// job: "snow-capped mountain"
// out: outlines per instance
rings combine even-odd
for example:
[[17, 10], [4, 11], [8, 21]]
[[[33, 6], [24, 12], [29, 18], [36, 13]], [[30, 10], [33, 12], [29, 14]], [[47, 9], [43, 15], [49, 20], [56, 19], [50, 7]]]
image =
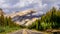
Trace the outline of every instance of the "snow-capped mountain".
[[12, 20], [16, 23], [20, 25], [26, 25], [26, 26], [30, 24], [33, 24], [31, 23], [35, 21], [39, 18], [40, 18], [41, 15], [37, 15], [36, 12], [36, 10], [24, 10], [26, 11], [22, 11], [15, 13], [8, 15], [6, 16], [11, 16]]

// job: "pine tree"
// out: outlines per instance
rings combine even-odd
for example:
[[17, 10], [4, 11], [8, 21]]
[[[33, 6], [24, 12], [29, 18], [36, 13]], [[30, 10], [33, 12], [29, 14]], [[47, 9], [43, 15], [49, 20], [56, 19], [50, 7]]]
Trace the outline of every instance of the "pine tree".
[[0, 22], [1, 26], [5, 26], [4, 19], [4, 15], [2, 10], [0, 10], [1, 13], [0, 14], [1, 24]]

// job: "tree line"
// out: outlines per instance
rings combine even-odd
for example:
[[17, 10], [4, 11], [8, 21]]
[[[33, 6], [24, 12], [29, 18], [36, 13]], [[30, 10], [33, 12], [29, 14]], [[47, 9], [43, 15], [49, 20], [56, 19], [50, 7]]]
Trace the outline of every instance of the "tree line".
[[31, 24], [33, 25], [28, 26], [29, 29], [33, 29], [40, 30], [53, 29], [59, 29], [60, 27], [60, 9], [57, 9], [54, 7], [48, 11], [45, 15], [41, 16], [41, 19], [37, 20], [33, 23]]
[[0, 16], [0, 26], [13, 26], [17, 25], [13, 22], [11, 17], [9, 16], [10, 17], [5, 17], [3, 13], [1, 13]]
[[0, 10], [0, 33], [7, 32], [12, 32], [10, 31], [21, 29], [20, 26], [21, 25], [16, 24], [13, 20], [12, 22], [12, 18], [9, 16], [10, 17], [5, 16], [3, 11], [2, 10], [1, 8]]

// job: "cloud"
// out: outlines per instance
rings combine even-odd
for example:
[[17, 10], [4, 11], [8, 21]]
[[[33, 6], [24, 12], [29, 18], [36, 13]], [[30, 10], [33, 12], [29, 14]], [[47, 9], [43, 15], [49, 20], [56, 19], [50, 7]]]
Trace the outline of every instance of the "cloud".
[[39, 5], [39, 7], [45, 7], [41, 4], [44, 3], [44, 5], [47, 4], [53, 4], [59, 2], [60, 0], [0, 0], [0, 7], [4, 7], [7, 8], [5, 7], [14, 8], [16, 7], [19, 8], [30, 5], [31, 4], [35, 4], [35, 3]]
[[47, 8], [42, 10], [45, 11], [46, 11], [50, 10], [53, 6], [57, 8], [57, 9], [60, 8], [59, 6], [60, 4], [60, 0], [42, 0], [42, 4], [46, 4], [48, 5], [44, 8]]
[[35, 9], [39, 11], [45, 11], [49, 9], [53, 6], [57, 7], [57, 9], [60, 5], [58, 4], [60, 4], [60, 0], [0, 0], [0, 8], [2, 8], [6, 10], [8, 12], [9, 11], [13, 11], [13, 8], [16, 12], [16, 10], [20, 10], [22, 8], [23, 11], [26, 7], [26, 9], [31, 9], [29, 8]]
[[3, 4], [2, 6], [1, 4], [1, 8], [9, 8], [11, 7], [7, 4]]
[[0, 0], [0, 4], [4, 3], [5, 1], [4, 0]]
[[5, 1], [1, 0], [0, 1], [0, 7], [3, 3], [4, 4]]
[[4, 0], [7, 2], [4, 2], [10, 5], [10, 6], [15, 4], [19, 2], [21, 0]]
[[34, 0], [19, 0], [21, 1], [17, 3], [13, 6], [19, 8], [26, 6], [29, 6], [31, 4], [39, 4], [39, 6], [43, 5], [41, 4], [41, 0], [36, 0], [38, 1]]
[[0, 7], [3, 8], [16, 8], [14, 7], [19, 8], [26, 6], [29, 6], [31, 4], [37, 4], [38, 6], [36, 7], [41, 7], [42, 9], [42, 1], [40, 0], [0, 0]]
[[[39, 6], [43, 5], [41, 3], [41, 0], [0, 0], [0, 7], [5, 7], [6, 9], [6, 7], [15, 8], [15, 7], [19, 8], [30, 5], [31, 4], [36, 4], [34, 3], [39, 4], [40, 4]], [[4, 5], [5, 6], [3, 6], [3, 5]]]
[[8, 8], [9, 6], [10, 5], [6, 4], [4, 0], [0, 0], [0, 8]]

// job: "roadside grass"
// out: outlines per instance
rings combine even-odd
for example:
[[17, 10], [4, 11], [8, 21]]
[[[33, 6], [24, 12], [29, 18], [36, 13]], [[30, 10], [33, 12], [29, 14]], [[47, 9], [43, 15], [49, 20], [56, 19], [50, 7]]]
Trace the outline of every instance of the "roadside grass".
[[17, 26], [16, 28], [15, 26], [13, 27], [5, 26], [7, 27], [0, 27], [0, 34], [6, 34], [10, 32], [17, 31], [15, 30], [20, 30], [22, 28]]

